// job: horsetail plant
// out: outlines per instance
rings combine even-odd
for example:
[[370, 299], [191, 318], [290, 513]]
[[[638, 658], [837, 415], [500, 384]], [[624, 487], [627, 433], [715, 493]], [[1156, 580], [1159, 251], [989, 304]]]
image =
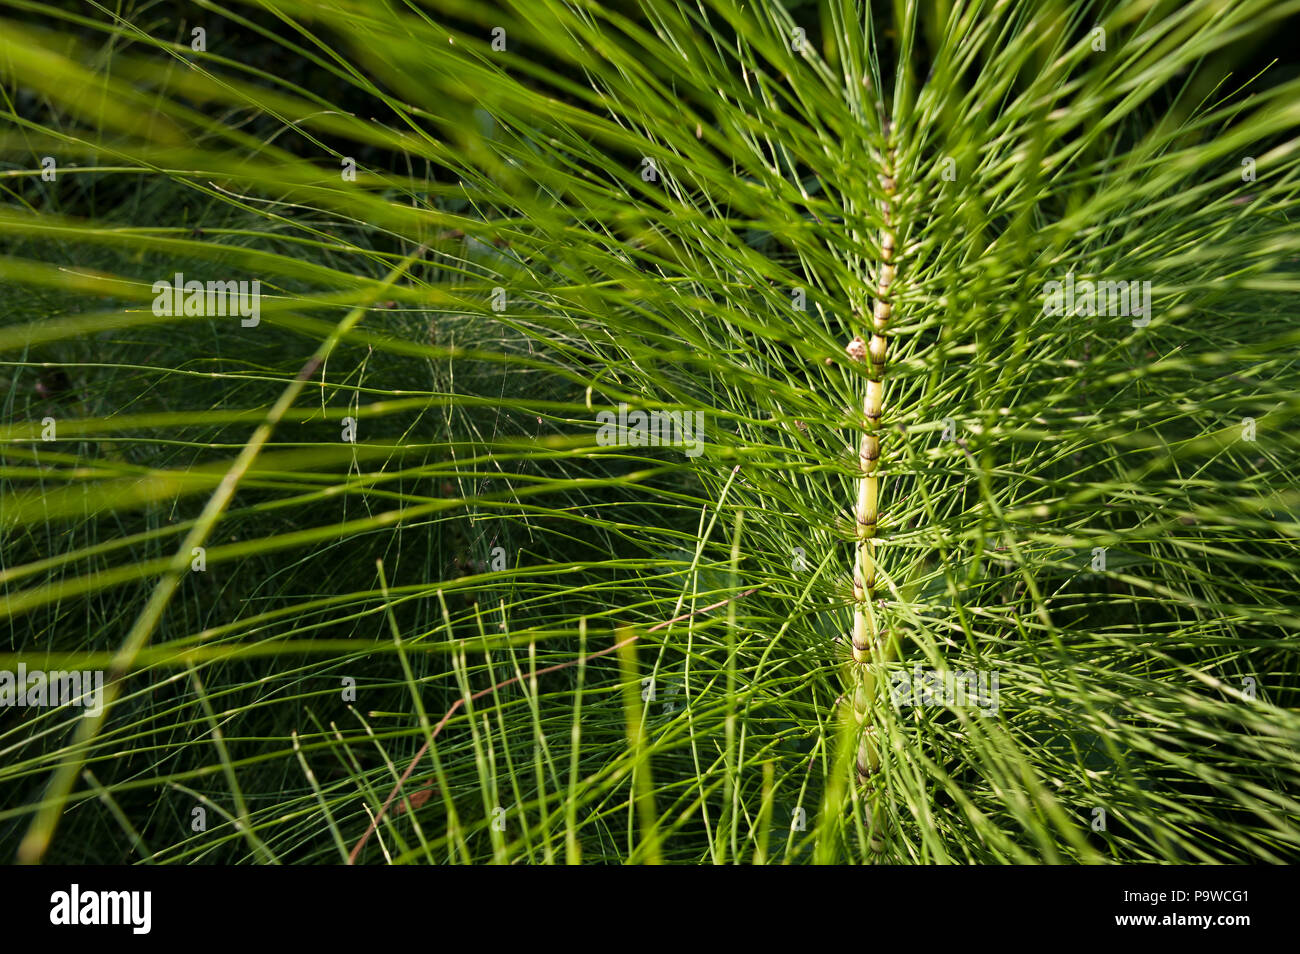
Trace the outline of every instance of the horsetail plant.
[[[893, 147], [886, 145], [880, 181], [885, 198], [881, 208], [882, 228], [879, 237], [879, 257], [869, 346], [857, 335], [846, 349], [853, 362], [867, 361], [868, 369], [859, 460], [861, 471], [855, 509], [855, 557], [853, 575], [854, 604], [851, 649], [856, 670], [852, 685], [853, 713], [860, 726], [855, 768], [860, 782], [865, 784], [879, 767], [879, 756], [873, 738], [876, 732], [870, 724], [870, 713], [876, 702], [876, 680], [872, 667], [885, 660], [885, 646], [880, 637], [881, 630], [875, 605], [878, 581], [876, 549], [879, 528], [881, 427], [885, 368], [888, 355], [887, 333], [892, 313], [891, 286], [894, 280], [896, 235], [891, 202], [896, 190]], [[888, 137], [891, 125], [886, 121], [883, 128]]]
[[[153, 6], [0, 0], [0, 795], [0, 845], [7, 857], [55, 862], [1172, 863], [1300, 860], [1300, 496], [1295, 492], [1300, 84], [1247, 51], [1300, 13], [1296, 0], [868, 0], [418, 1], [264, 0]], [[105, 673], [99, 714], [9, 692], [17, 672]]]

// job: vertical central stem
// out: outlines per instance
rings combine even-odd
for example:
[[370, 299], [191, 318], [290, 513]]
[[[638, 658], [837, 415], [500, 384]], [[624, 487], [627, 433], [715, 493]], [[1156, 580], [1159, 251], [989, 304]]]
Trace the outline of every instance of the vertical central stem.
[[854, 577], [854, 619], [852, 637], [852, 653], [857, 673], [853, 705], [855, 717], [862, 726], [856, 761], [858, 780], [864, 784], [879, 767], [879, 755], [874, 742], [874, 727], [867, 722], [875, 694], [875, 675], [871, 664], [873, 651], [879, 649], [880, 635], [873, 607], [878, 579], [876, 559], [876, 533], [879, 516], [879, 494], [880, 422], [883, 410], [883, 376], [888, 354], [888, 342], [885, 336], [892, 314], [890, 290], [895, 274], [895, 241], [892, 203], [895, 190], [893, 148], [887, 148], [881, 182], [885, 196], [880, 244], [881, 260], [876, 283], [872, 333], [868, 345], [856, 336], [847, 349], [851, 358], [857, 361], [868, 360], [869, 370], [864, 407], [865, 427], [859, 450], [860, 476], [855, 510], [856, 532]]

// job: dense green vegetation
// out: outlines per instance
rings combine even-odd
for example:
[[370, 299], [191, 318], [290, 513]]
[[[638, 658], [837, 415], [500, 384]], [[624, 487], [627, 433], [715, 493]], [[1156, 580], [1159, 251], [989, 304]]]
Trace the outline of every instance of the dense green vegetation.
[[[0, 2], [0, 669], [105, 671], [103, 706], [0, 707], [0, 846], [6, 860], [99, 863], [575, 862], [766, 863], [1292, 862], [1300, 852], [1297, 421], [1297, 80], [1235, 66], [1248, 44], [1285, 28], [1300, 2], [866, 2], [302, 1], [101, 4]], [[260, 282], [257, 315], [161, 309], [156, 282]], [[924, 672], [997, 676], [995, 704], [895, 704], [900, 678]], [[864, 434], [878, 441], [870, 598], [853, 585]], [[607, 440], [621, 407], [700, 426], [665, 447]], [[1082, 307], [1085, 280], [1148, 288], [1149, 311]], [[845, 345], [866, 337], [887, 300], [887, 361], [853, 360]], [[850, 654], [855, 612], [872, 627], [862, 666]], [[1052, 281], [1081, 291], [1069, 308], [1051, 307]]]

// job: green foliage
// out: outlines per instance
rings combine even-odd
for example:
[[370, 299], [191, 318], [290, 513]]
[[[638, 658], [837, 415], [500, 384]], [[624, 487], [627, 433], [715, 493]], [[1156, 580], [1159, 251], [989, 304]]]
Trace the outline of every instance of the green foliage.
[[[73, 707], [0, 710], [0, 844], [8, 857], [74, 862], [671, 862], [1293, 862], [1300, 853], [1297, 559], [1300, 501], [1291, 479], [1300, 391], [1295, 315], [1298, 84], [1229, 73], [1239, 43], [1278, 29], [1300, 4], [1265, 1], [827, 3], [357, 2], [330, 0], [76, 7], [11, 0], [0, 6], [0, 382], [2, 669], [106, 669], [107, 708], [97, 717]], [[843, 349], [869, 322], [884, 204], [880, 156], [896, 152], [893, 224], [899, 236], [881, 454], [881, 620], [894, 654], [879, 670], [998, 673], [996, 713], [955, 705], [894, 707], [883, 679], [872, 715], [881, 770], [859, 788], [845, 682], [863, 369]], [[262, 282], [260, 319], [155, 314], [153, 282], [187, 279]], [[620, 408], [704, 414], [704, 451], [602, 444], [597, 414]], [[1114, 315], [1050, 314], [1044, 287], [1072, 279], [1151, 282], [1149, 324]]]

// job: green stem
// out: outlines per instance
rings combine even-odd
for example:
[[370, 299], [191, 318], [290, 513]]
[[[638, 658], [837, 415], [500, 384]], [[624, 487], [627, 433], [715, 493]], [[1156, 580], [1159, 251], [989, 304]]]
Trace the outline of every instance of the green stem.
[[892, 317], [891, 287], [895, 276], [895, 234], [892, 213], [892, 198], [895, 193], [893, 148], [886, 151], [885, 167], [881, 180], [886, 197], [880, 242], [881, 261], [877, 276], [872, 333], [868, 344], [856, 336], [847, 348], [852, 359], [869, 363], [869, 372], [864, 407], [865, 429], [860, 442], [859, 461], [861, 472], [854, 515], [856, 524], [852, 653], [854, 662], [852, 710], [860, 727], [856, 766], [859, 783], [865, 785], [879, 768], [880, 760], [870, 713], [876, 697], [876, 677], [874, 660], [883, 661], [882, 635], [873, 607], [878, 583], [876, 534], [879, 519], [881, 434], [880, 425], [884, 403], [883, 390], [884, 372], [888, 356], [888, 341], [885, 335]]

